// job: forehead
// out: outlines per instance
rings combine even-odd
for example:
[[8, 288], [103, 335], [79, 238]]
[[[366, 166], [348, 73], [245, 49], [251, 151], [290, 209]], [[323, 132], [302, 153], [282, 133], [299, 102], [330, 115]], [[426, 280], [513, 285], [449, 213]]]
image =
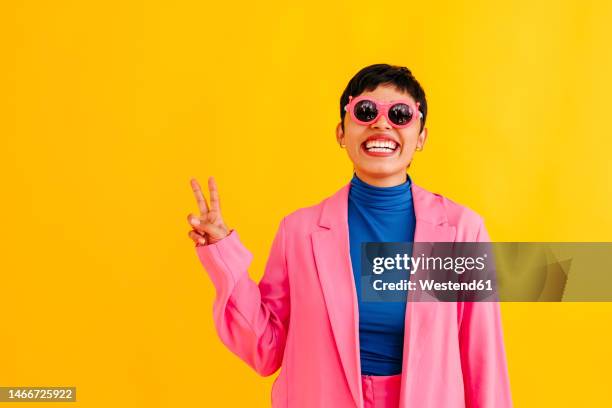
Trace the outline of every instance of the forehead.
[[365, 96], [370, 97], [382, 102], [387, 102], [400, 99], [407, 99], [413, 102], [415, 102], [413, 97], [407, 92], [402, 92], [392, 85], [383, 85], [381, 84], [375, 89], [371, 91], [366, 91], [362, 92], [359, 96]]

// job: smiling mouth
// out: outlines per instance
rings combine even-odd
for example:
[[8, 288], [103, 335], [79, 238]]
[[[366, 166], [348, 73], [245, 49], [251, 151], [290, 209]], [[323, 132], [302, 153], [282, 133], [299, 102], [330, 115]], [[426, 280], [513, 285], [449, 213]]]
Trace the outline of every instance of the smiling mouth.
[[389, 140], [385, 141], [367, 141], [362, 143], [362, 147], [366, 152], [379, 153], [392, 153], [398, 149], [400, 145], [392, 141]]

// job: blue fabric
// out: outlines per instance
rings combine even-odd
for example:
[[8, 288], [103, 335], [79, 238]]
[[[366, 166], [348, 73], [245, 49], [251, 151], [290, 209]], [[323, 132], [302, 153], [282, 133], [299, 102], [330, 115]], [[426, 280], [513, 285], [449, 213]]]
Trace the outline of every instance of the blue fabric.
[[348, 203], [348, 217], [351, 261], [356, 285], [359, 311], [360, 354], [362, 374], [369, 375], [393, 375], [401, 373], [402, 367], [404, 328], [406, 304], [405, 297], [403, 302], [362, 302], [361, 289], [361, 242], [413, 242], [416, 223], [411, 190], [411, 180], [408, 175], [406, 182], [400, 185], [389, 187], [378, 187], [365, 183], [353, 173]]

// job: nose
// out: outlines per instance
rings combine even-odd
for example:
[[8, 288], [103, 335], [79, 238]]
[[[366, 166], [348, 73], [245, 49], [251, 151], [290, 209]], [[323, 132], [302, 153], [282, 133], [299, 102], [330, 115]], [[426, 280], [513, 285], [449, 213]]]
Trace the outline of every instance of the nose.
[[381, 114], [377, 121], [371, 124], [371, 127], [375, 129], [391, 129], [392, 127], [384, 115]]

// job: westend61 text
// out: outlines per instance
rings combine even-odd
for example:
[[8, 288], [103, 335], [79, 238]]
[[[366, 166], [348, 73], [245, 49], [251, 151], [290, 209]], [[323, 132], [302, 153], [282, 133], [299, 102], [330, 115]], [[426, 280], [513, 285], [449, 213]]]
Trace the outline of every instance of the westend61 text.
[[[440, 282], [430, 279], [428, 280], [419, 280], [420, 288], [422, 290], [429, 291], [433, 290], [438, 291], [493, 291], [491, 280], [475, 280], [468, 282], [454, 282], [450, 281], [444, 282]], [[417, 283], [403, 279], [398, 282], [384, 282], [381, 280], [375, 280], [373, 283], [373, 288], [378, 291], [385, 290], [396, 290], [400, 291], [413, 290], [417, 290]]]

